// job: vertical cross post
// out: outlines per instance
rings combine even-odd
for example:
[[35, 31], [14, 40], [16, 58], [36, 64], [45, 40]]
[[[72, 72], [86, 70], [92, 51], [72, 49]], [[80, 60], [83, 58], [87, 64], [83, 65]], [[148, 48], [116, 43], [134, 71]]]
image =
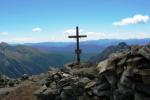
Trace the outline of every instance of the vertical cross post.
[[77, 44], [77, 48], [75, 53], [77, 54], [77, 64], [81, 63], [80, 62], [80, 56], [81, 52], [79, 44], [79, 37], [78, 39], [79, 35], [79, 29], [80, 28], [76, 27], [76, 36], [77, 36], [76, 40]]
[[81, 51], [79, 43], [79, 38], [87, 37], [87, 35], [79, 35], [79, 29], [77, 25], [76, 30], [76, 35], [74, 36], [67, 36], [70, 38], [76, 38], [76, 48], [75, 52], [77, 56], [77, 64], [80, 64], [80, 57]]

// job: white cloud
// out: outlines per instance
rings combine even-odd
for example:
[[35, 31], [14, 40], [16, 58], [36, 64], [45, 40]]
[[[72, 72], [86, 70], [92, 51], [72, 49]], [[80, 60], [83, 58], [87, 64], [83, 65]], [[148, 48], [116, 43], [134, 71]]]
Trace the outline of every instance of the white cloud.
[[[81, 41], [91, 40], [106, 39], [137, 39], [146, 38], [150, 38], [150, 33], [140, 32], [134, 32], [136, 33], [130, 32], [125, 32], [115, 33], [111, 33], [97, 32], [87, 32], [82, 29], [80, 32], [80, 35], [87, 35], [87, 38], [82, 38]], [[67, 29], [64, 33], [66, 34], [63, 36], [61, 36], [66, 38], [63, 40], [68, 41], [74, 40], [73, 41], [75, 40], [68, 38], [68, 35], [75, 35], [75, 30], [71, 29], [68, 30]]]
[[[87, 35], [87, 38], [83, 38], [79, 40], [82, 41], [92, 40], [107, 39], [135, 39], [150, 38], [150, 34], [149, 33], [139, 32], [140, 33], [135, 33], [133, 34], [132, 32], [122, 33], [105, 33], [89, 32], [85, 32], [87, 33], [83, 33]], [[55, 36], [57, 35], [52, 35], [48, 37], [49, 36], [45, 37], [18, 37], [4, 38], [0, 40], [1, 41], [3, 41], [11, 43], [26, 43], [33, 42], [31, 43], [45, 42], [49, 42], [47, 41], [54, 42], [74, 42], [77, 40], [68, 38], [68, 35], [66, 34], [58, 34], [60, 35]]]
[[124, 33], [105, 33], [98, 35], [101, 37], [98, 39], [137, 39], [150, 38], [150, 33], [140, 32], [136, 33], [130, 32], [126, 32]]
[[[82, 29], [80, 29], [79, 32], [80, 35], [87, 35], [87, 37], [86, 38], [82, 38], [81, 41], [89, 40], [93, 39], [91, 40], [95, 39], [93, 40], [99, 39], [99, 33], [91, 32], [87, 32]], [[76, 35], [76, 29], [69, 29], [63, 32], [64, 36], [62, 36], [66, 38], [63, 40], [70, 41], [74, 41], [74, 39], [71, 39], [67, 37], [71, 35]]]
[[8, 32], [0, 32], [0, 35], [8, 35]]
[[[51, 34], [53, 33], [48, 33], [41, 37], [39, 36], [31, 36], [33, 37], [26, 36], [22, 37], [16, 36], [12, 36], [12, 35], [6, 38], [1, 38], [0, 36], [0, 41], [3, 41], [11, 43], [16, 43], [14, 42], [21, 43], [26, 43], [33, 42], [31, 43], [44, 42], [49, 42], [47, 41], [56, 42], [74, 42], [77, 40], [73, 39], [67, 37], [70, 35], [75, 35], [75, 31], [74, 29], [71, 29], [67, 30], [61, 33], [55, 33]], [[80, 35], [87, 35], [87, 38], [83, 38], [79, 40], [82, 41], [92, 40], [107, 39], [135, 39], [150, 38], [150, 33], [142, 32], [127, 32], [113, 33], [109, 33], [97, 32], [93, 32], [87, 31], [87, 32], [82, 29], [81, 31], [80, 29]]]
[[69, 29], [65, 31], [62, 33], [67, 34], [73, 34], [74, 33], [75, 35], [76, 30], [74, 29]]
[[146, 38], [150, 38], [150, 33], [141, 32], [137, 33], [130, 32], [120, 33], [122, 32], [118, 33], [109, 33], [95, 32], [87, 32], [85, 33], [87, 36], [88, 37], [81, 40], [91, 40], [106, 39], [139, 39]]
[[113, 25], [118, 26], [123, 26], [131, 24], [135, 24], [146, 23], [148, 22], [150, 18], [148, 18], [150, 17], [146, 15], [142, 15], [138, 14], [140, 15], [136, 15], [132, 17], [123, 19], [121, 21], [115, 22], [114, 21]]
[[[89, 32], [87, 32], [82, 29], [80, 29], [79, 32], [80, 35], [87, 35], [87, 38], [83, 38], [80, 40], [87, 40], [94, 39], [98, 39], [100, 34], [104, 34], [103, 33]], [[76, 29], [69, 29], [63, 32], [64, 36], [64, 37], [68, 37], [70, 35], [76, 35]], [[69, 40], [71, 39], [66, 38]]]
[[[69, 29], [63, 32], [65, 34], [75, 35], [76, 33], [76, 29]], [[82, 33], [85, 31], [83, 29], [79, 29], [79, 32]]]
[[37, 27], [35, 28], [34, 29], [33, 27], [32, 32], [41, 32], [43, 30], [41, 28]]
[[19, 42], [23, 42], [32, 41], [33, 39], [34, 38], [26, 37], [15, 37], [17, 38], [12, 38], [11, 41]]

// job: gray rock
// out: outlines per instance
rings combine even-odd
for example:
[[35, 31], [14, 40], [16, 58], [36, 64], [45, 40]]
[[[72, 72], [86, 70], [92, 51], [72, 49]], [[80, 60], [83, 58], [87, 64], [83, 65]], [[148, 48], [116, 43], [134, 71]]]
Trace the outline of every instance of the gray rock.
[[58, 87], [62, 87], [70, 85], [70, 84], [75, 82], [77, 79], [78, 78], [74, 78], [68, 77], [69, 78], [64, 78], [59, 81], [58, 81], [57, 85]]
[[89, 68], [78, 68], [72, 69], [72, 71], [70, 72], [72, 72], [74, 76], [83, 77], [88, 77], [89, 79], [93, 79], [98, 75], [98, 71], [97, 71], [96, 67], [91, 67]]
[[115, 72], [110, 70], [111, 71], [106, 71], [104, 74], [105, 77], [109, 84], [113, 87], [117, 84], [117, 76]]
[[34, 92], [34, 95], [39, 96], [41, 96], [43, 92], [47, 90], [47, 87], [45, 85], [41, 87], [41, 88]]
[[144, 94], [139, 93], [135, 93], [134, 98], [135, 96], [135, 100], [150, 100], [150, 97], [149, 96], [145, 96]]
[[78, 82], [80, 84], [84, 86], [91, 81], [89, 78], [85, 77], [81, 78], [80, 78]]
[[97, 96], [104, 97], [102, 96], [110, 97], [111, 93], [111, 91], [109, 90], [97, 91], [99, 90], [94, 90], [93, 93]]
[[15, 81], [9, 81], [8, 85], [11, 87], [13, 87], [15, 85]]
[[134, 91], [127, 91], [123, 93], [122, 92], [121, 90], [115, 90], [113, 93], [114, 100], [137, 100], [135, 99], [134, 98]]
[[24, 74], [21, 78], [22, 81], [29, 79], [29, 76], [26, 74]]
[[69, 96], [73, 95], [73, 88], [70, 86], [65, 86], [67, 87], [63, 87], [63, 91], [65, 94], [66, 95], [71, 95]]
[[146, 58], [150, 60], [150, 47], [146, 46], [144, 47], [140, 49], [139, 49], [138, 53], [145, 57]]
[[96, 84], [96, 82], [94, 81], [90, 81], [89, 84], [88, 82], [86, 86], [85, 84], [85, 89], [89, 89], [95, 86]]
[[126, 87], [131, 88], [131, 89], [135, 87], [135, 85], [132, 80], [132, 79], [134, 75], [134, 70], [133, 72], [134, 68], [130, 66], [127, 67], [127, 68], [123, 73], [120, 79], [120, 84], [121, 84]]
[[61, 91], [57, 89], [45, 88], [44, 87], [41, 89], [36, 91], [36, 92], [33, 94], [37, 96], [37, 99], [42, 100], [55, 100], [57, 94], [58, 95], [60, 92]]

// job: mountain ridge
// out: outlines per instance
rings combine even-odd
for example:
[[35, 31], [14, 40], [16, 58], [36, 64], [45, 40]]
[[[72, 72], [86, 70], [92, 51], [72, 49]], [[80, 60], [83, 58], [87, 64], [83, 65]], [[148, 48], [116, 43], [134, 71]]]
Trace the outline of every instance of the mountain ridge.
[[61, 66], [66, 62], [64, 56], [53, 53], [44, 52], [39, 50], [38, 49], [27, 46], [20, 45], [14, 46], [12, 46], [8, 44], [1, 43], [0, 46], [0, 60], [1, 58], [0, 65], [0, 73], [1, 73], [10, 77], [18, 77], [24, 74], [30, 74], [28, 75], [43, 73], [41, 72], [46, 72], [50, 66], [57, 67]]

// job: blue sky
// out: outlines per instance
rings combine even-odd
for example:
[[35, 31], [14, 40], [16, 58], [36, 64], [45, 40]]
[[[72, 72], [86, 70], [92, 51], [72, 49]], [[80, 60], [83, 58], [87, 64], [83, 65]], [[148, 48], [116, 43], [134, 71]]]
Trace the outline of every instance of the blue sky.
[[71, 39], [67, 39], [67, 35], [74, 34], [74, 29], [77, 25], [81, 28], [80, 34], [87, 34], [88, 38], [83, 40], [107, 39], [114, 38], [118, 39], [119, 38], [123, 39], [134, 38], [150, 38], [150, 25], [149, 21], [150, 13], [150, 5], [149, 7], [150, 1], [148, 0], [0, 0], [0, 41], [11, 42], [17, 42], [21, 43], [26, 42], [34, 42], [57, 41], [74, 41]]

